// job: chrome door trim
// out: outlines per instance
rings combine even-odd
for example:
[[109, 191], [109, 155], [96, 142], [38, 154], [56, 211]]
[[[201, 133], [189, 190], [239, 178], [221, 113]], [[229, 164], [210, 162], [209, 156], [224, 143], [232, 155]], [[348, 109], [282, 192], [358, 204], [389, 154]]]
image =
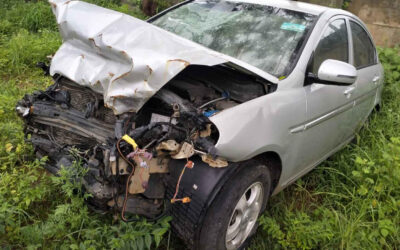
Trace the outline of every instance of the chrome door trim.
[[344, 105], [336, 109], [314, 119], [302, 125], [294, 127], [294, 128], [289, 131], [292, 133], [297, 133], [302, 132], [306, 130], [316, 126], [350, 109], [354, 106], [354, 101], [351, 101], [351, 102]]
[[290, 129], [290, 133], [294, 134], [295, 133], [299, 133], [316, 126], [340, 114], [347, 111], [355, 106], [360, 104], [367, 100], [371, 95], [375, 95], [376, 93], [377, 87], [371, 90], [363, 95], [352, 101], [334, 110], [320, 116], [312, 120], [300, 125], [294, 127]]

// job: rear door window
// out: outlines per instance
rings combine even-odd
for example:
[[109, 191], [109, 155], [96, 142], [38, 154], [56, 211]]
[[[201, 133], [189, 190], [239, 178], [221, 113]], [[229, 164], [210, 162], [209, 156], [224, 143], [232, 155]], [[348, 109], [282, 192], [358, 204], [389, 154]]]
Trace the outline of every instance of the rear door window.
[[353, 21], [350, 21], [350, 24], [352, 36], [354, 52], [354, 66], [357, 68], [361, 68], [373, 65], [377, 63], [376, 56], [376, 51], [370, 37], [364, 29], [360, 25]]

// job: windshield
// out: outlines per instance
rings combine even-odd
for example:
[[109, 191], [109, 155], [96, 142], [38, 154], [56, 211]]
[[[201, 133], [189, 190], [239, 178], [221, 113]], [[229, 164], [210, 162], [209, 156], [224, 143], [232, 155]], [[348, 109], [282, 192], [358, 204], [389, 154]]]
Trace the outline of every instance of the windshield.
[[170, 11], [154, 20], [152, 23], [166, 30], [193, 41], [211, 49], [236, 58], [278, 77], [284, 76], [291, 71], [291, 68], [299, 53], [306, 36], [316, 18], [314, 15], [268, 6], [232, 1], [198, 0], [183, 5]]

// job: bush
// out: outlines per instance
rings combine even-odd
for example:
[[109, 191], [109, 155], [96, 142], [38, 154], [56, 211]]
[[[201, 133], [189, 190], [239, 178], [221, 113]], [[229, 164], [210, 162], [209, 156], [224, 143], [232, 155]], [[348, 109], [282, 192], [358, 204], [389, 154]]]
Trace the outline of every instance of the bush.
[[398, 47], [396, 48], [379, 48], [379, 57], [384, 67], [386, 75], [385, 82], [388, 84], [398, 84], [400, 80], [400, 48]]
[[47, 61], [46, 56], [51, 55], [57, 50], [61, 43], [61, 40], [57, 32], [54, 32], [46, 30], [40, 31], [37, 33], [30, 33], [26, 30], [22, 29], [15, 34], [7, 41], [0, 45], [0, 72], [11, 74], [14, 73], [21, 73], [25, 71], [35, 69], [36, 62], [43, 61]]
[[[24, 0], [0, 0], [0, 9], [6, 10], [11, 8], [16, 5], [24, 3]], [[0, 12], [0, 17], [1, 17], [4, 12]]]
[[40, 30], [57, 30], [57, 24], [54, 16], [52, 12], [49, 4], [45, 1], [34, 2], [30, 2], [26, 3], [22, 1], [16, 1], [11, 5], [8, 9], [0, 5], [1, 17], [0, 27], [0, 31], [4, 34], [12, 35], [13, 32], [17, 32], [21, 29], [24, 29], [30, 32], [37, 32]]

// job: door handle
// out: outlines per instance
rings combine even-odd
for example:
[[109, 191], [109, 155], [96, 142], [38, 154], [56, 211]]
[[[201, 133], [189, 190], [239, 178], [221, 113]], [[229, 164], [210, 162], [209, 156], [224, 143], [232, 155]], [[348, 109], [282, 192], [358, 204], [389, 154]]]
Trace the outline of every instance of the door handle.
[[377, 85], [380, 79], [380, 77], [379, 76], [375, 76], [372, 81], [373, 81], [374, 84]]
[[344, 92], [344, 94], [348, 99], [355, 90], [355, 87], [349, 87], [351, 88], [347, 88]]

